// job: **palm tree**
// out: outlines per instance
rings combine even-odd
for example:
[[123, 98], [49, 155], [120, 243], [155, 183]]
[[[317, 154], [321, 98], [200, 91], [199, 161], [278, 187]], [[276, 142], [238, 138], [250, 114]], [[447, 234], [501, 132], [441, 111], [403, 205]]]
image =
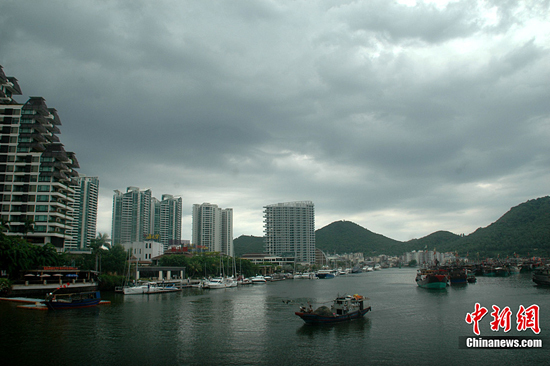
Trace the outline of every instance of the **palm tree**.
[[[104, 247], [109, 248], [110, 248], [109, 237], [106, 233], [100, 233], [99, 231], [96, 237], [97, 238], [91, 239], [89, 246], [92, 250], [92, 254], [96, 256], [96, 261], [95, 270], [98, 271], [98, 260], [101, 256], [101, 251]], [[99, 272], [101, 269], [99, 265], [99, 267]]]
[[22, 230], [25, 235], [25, 238], [28, 242], [28, 234], [29, 232], [34, 233], [34, 220], [29, 218], [27, 218], [24, 223], [23, 226]]

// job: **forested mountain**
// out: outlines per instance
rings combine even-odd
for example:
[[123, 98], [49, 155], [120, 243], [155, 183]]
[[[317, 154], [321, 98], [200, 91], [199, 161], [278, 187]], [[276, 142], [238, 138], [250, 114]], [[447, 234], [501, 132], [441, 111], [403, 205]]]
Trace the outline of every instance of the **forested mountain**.
[[[546, 257], [550, 256], [550, 196], [540, 198], [528, 201], [512, 208], [494, 223], [484, 228], [480, 228], [466, 236], [461, 236], [445, 231], [437, 231], [425, 237], [404, 242], [398, 241], [370, 231], [350, 221], [340, 221], [334, 222], [316, 231], [316, 247], [328, 253], [343, 253], [362, 252], [369, 256], [382, 254], [399, 255], [412, 250], [435, 249], [440, 252], [455, 251], [461, 256], [467, 255], [471, 258], [498, 257], [504, 258], [516, 254], [523, 256], [535, 256]], [[242, 236], [234, 240], [236, 254], [241, 255], [245, 253], [263, 253], [263, 237]]]
[[448, 243], [444, 248], [453, 247], [461, 253], [467, 252], [472, 256], [479, 252], [481, 257], [486, 256], [495, 257], [500, 254], [500, 257], [511, 256], [515, 253], [522, 256], [531, 256], [546, 257], [550, 256], [550, 196], [530, 200], [511, 209], [494, 223], [484, 228], [480, 228], [471, 234], [456, 241]]
[[388, 238], [382, 235], [374, 233], [350, 221], [336, 221], [316, 231], [316, 247], [321, 249], [326, 253], [345, 253], [360, 252], [367, 253], [372, 255], [385, 254], [396, 252], [402, 253], [404, 248], [404, 244], [396, 240]]

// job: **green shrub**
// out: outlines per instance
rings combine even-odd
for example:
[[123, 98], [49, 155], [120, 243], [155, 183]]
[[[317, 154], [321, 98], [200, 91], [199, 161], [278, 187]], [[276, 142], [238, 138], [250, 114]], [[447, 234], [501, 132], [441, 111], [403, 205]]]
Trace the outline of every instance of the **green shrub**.
[[99, 290], [104, 291], [114, 291], [116, 286], [121, 286], [124, 284], [125, 278], [124, 276], [123, 276], [103, 274], [99, 276]]

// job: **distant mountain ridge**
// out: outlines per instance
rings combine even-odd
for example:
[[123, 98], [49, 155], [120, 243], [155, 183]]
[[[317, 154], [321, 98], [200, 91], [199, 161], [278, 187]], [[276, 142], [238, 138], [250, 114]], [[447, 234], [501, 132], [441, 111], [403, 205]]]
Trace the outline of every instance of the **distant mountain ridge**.
[[[373, 232], [350, 221], [336, 221], [316, 231], [316, 247], [327, 253], [343, 253], [362, 252], [369, 256], [382, 254], [393, 255], [400, 255], [411, 250], [435, 249], [440, 252], [457, 251], [460, 256], [479, 257], [504, 257], [516, 254], [522, 256], [536, 256], [545, 257], [550, 256], [550, 196], [530, 200], [512, 208], [496, 221], [485, 228], [479, 228], [474, 232], [466, 236], [457, 235], [447, 231], [438, 231], [419, 239], [415, 239], [404, 242], [398, 241]], [[235, 253], [239, 255], [246, 253], [263, 253], [263, 237], [244, 236], [234, 239]]]

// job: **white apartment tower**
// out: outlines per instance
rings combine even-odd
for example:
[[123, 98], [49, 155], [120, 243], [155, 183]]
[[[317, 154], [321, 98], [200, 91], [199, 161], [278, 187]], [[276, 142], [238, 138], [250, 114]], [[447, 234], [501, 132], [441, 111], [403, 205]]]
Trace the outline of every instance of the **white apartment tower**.
[[300, 202], [293, 202], [273, 204], [264, 207], [264, 248], [266, 253], [277, 256], [294, 256], [296, 262], [315, 264], [315, 223], [314, 206], [311, 201], [302, 201]]
[[204, 203], [202, 204], [193, 204], [192, 227], [192, 243], [203, 247], [208, 251], [221, 253], [230, 256], [234, 256], [233, 239], [233, 211], [231, 208], [225, 209], [219, 208], [216, 204]]
[[23, 105], [17, 103], [11, 96], [22, 94], [16, 78], [6, 76], [0, 66], [0, 216], [3, 223], [8, 229], [6, 234], [23, 236], [30, 242], [40, 245], [51, 243], [60, 251], [65, 250], [65, 245], [71, 238], [70, 232], [73, 220], [73, 209], [78, 163], [74, 153], [65, 151], [58, 136], [61, 123], [56, 110], [48, 107], [43, 97], [32, 97]]
[[77, 183], [75, 190], [73, 212], [74, 217], [72, 230], [70, 232], [72, 238], [66, 244], [66, 250], [73, 251], [81, 251], [88, 250], [91, 240], [96, 237], [97, 211], [98, 201], [99, 181], [98, 177], [91, 177], [81, 176], [76, 179]]

